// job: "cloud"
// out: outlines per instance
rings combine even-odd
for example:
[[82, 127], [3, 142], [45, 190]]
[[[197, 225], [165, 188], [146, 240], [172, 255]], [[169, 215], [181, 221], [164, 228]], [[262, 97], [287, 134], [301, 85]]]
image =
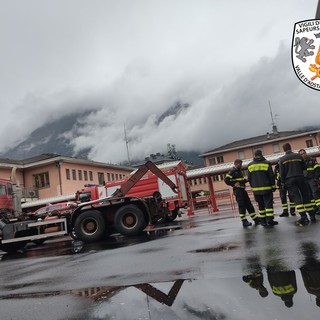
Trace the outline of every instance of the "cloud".
[[[153, 152], [162, 152], [168, 143], [175, 144], [177, 150], [196, 150], [200, 152], [217, 147], [234, 140], [262, 134], [272, 129], [268, 101], [270, 101], [280, 130], [292, 130], [304, 125], [316, 124], [316, 119], [319, 113], [316, 102], [319, 93], [302, 85], [292, 70], [290, 54], [291, 41], [294, 22], [314, 17], [318, 1], [314, 0], [302, 7], [300, 1], [272, 1], [262, 3], [252, 0], [240, 2], [234, 0], [226, 1], [165, 0], [159, 1], [89, 1], [78, 0], [43, 2], [38, 0], [16, 1], [2, 1], [0, 13], [0, 36], [2, 43], [0, 85], [4, 91], [0, 98], [5, 123], [0, 129], [1, 135], [11, 131], [10, 136], [2, 143], [1, 150], [22, 140], [37, 128], [60, 117], [79, 111], [93, 110], [89, 117], [80, 120], [78, 126], [69, 130], [75, 153], [82, 149], [92, 148], [91, 159], [116, 163], [128, 158], [124, 138], [124, 126], [126, 127], [131, 157], [141, 159]], [[168, 116], [158, 124], [159, 117], [178, 102], [189, 103], [189, 107], [176, 116]], [[305, 107], [310, 115], [306, 116]]]

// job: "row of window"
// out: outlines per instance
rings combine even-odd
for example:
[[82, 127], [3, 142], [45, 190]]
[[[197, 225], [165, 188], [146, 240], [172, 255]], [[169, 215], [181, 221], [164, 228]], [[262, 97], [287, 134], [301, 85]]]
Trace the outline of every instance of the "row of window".
[[80, 170], [71, 169], [66, 169], [66, 179], [70, 181], [72, 176], [72, 180], [78, 180], [93, 181], [93, 173], [92, 171], [82, 170], [84, 171]]
[[[208, 158], [209, 166], [215, 165], [217, 164], [224, 163], [224, 160], [223, 155], [218, 155], [220, 156], [216, 156]], [[273, 152], [274, 153], [279, 153], [281, 152], [280, 145], [278, 144], [272, 144]], [[238, 150], [238, 158], [242, 160], [246, 159], [245, 153], [244, 150], [240, 150], [239, 152]], [[306, 147], [308, 148], [313, 147], [313, 140], [311, 139], [307, 139], [306, 141], [305, 139]], [[259, 149], [263, 151], [263, 147], [262, 146], [258, 146], [253, 148], [252, 152], [255, 153], [255, 151]], [[217, 181], [219, 180], [214, 180]]]
[[[91, 171], [84, 170], [66, 169], [65, 173], [66, 175], [66, 179], [69, 180], [90, 181], [94, 181], [93, 174], [93, 172]], [[33, 186], [36, 188], [41, 188], [50, 187], [50, 183], [49, 174], [48, 172], [44, 172], [39, 174], [33, 175]], [[107, 181], [116, 181], [122, 179], [126, 177], [124, 174], [112, 173], [107, 173]], [[99, 172], [97, 173], [98, 179], [98, 183], [102, 185], [105, 184], [105, 176], [103, 172]]]

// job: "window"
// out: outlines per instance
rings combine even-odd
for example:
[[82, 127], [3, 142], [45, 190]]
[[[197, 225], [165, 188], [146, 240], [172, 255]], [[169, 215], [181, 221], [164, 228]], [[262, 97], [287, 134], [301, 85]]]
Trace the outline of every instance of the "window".
[[219, 180], [219, 175], [213, 175], [212, 178], [214, 182], [220, 181]]
[[210, 167], [212, 165], [214, 165], [216, 164], [216, 158], [214, 157], [212, 158], [210, 158], [208, 159]]
[[199, 184], [202, 184], [202, 178], [199, 178]]
[[198, 183], [197, 179], [194, 179], [194, 185], [197, 185]]
[[42, 188], [49, 187], [50, 185], [49, 177], [49, 173], [47, 172], [44, 173], [33, 175], [33, 186], [37, 188]]
[[12, 184], [10, 183], [8, 183], [7, 188], [8, 189], [7, 192], [8, 190], [8, 195], [12, 195], [13, 191]]
[[306, 140], [306, 146], [307, 148], [312, 147], [313, 147], [313, 143], [312, 139], [308, 139], [310, 140]]
[[82, 170], [78, 170], [78, 179], [81, 180], [82, 180]]
[[93, 175], [92, 171], [89, 171], [89, 177], [90, 181], [93, 181]]
[[243, 150], [242, 150], [238, 152], [238, 155], [239, 159], [243, 160], [244, 158], [245, 160], [245, 154]]
[[101, 186], [102, 185], [105, 183], [104, 174], [103, 172], [98, 172], [98, 182]]
[[222, 155], [218, 156], [217, 157], [217, 163], [220, 164], [220, 163], [224, 163], [224, 159]]
[[273, 149], [273, 153], [279, 153], [280, 152], [280, 148], [279, 144], [274, 144], [272, 145]]
[[84, 180], [87, 181], [88, 179], [88, 174], [86, 170], [84, 172]]
[[76, 180], [76, 170], [74, 169], [72, 169], [72, 179], [75, 180]]
[[115, 174], [115, 179], [118, 180], [119, 180], [119, 178], [118, 174]]
[[6, 186], [4, 185], [0, 185], [0, 195], [6, 195]]
[[107, 173], [107, 181], [111, 181], [110, 174], [111, 173]]
[[70, 169], [66, 169], [66, 179], [69, 180], [70, 180]]
[[112, 172], [111, 177], [112, 181], [116, 180], [115, 179], [114, 174]]

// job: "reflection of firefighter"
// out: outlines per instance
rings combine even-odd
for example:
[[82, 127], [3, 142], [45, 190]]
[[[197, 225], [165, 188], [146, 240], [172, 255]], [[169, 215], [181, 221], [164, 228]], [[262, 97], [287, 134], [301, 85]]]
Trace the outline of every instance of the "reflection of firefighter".
[[[288, 191], [281, 182], [279, 168], [279, 164], [277, 163], [274, 170], [275, 177], [277, 182], [276, 186], [279, 191], [280, 198], [283, 212], [280, 215], [280, 217], [288, 217], [289, 215], [289, 209], [292, 216], [296, 216], [295, 212], [295, 205], [292, 197], [291, 196]], [[289, 200], [289, 205], [288, 202], [288, 198]]]
[[234, 162], [234, 167], [230, 170], [226, 176], [225, 180], [224, 180], [226, 184], [233, 187], [233, 191], [237, 201], [240, 218], [243, 224], [243, 227], [247, 227], [253, 224], [246, 219], [246, 210], [254, 221], [256, 225], [260, 223], [250, 199], [246, 190], [245, 189], [245, 185], [247, 181], [243, 176], [242, 169], [241, 171], [242, 165], [242, 160], [236, 159]]
[[243, 281], [252, 288], [258, 291], [259, 295], [262, 297], [268, 297], [268, 292], [264, 285], [264, 278], [261, 265], [260, 258], [260, 253], [256, 253], [251, 249], [255, 244], [257, 240], [256, 233], [251, 233], [244, 232], [244, 240], [246, 252], [244, 261], [243, 272], [244, 276], [242, 278]]
[[316, 254], [318, 250], [315, 245], [316, 244], [310, 243], [304, 243], [302, 246], [302, 251], [305, 256], [305, 263], [300, 269], [303, 281], [306, 289], [308, 293], [316, 296], [316, 305], [320, 307], [320, 261], [316, 258]]
[[296, 276], [294, 270], [286, 271], [276, 271], [276, 269], [271, 268], [267, 265], [267, 274], [268, 278], [272, 291], [274, 295], [279, 296], [284, 303], [288, 308], [293, 306], [293, 297], [297, 290]]
[[261, 266], [259, 262], [259, 256], [255, 255], [251, 256], [246, 259], [246, 268], [250, 274], [245, 275], [242, 277], [243, 281], [247, 284], [252, 288], [257, 290], [260, 296], [264, 298], [268, 296], [268, 292], [263, 283], [264, 279], [262, 270]]
[[267, 277], [272, 291], [275, 296], [280, 297], [283, 302], [284, 302], [285, 306], [289, 308], [293, 306], [293, 295], [297, 292], [297, 288], [296, 275], [294, 270], [289, 270], [283, 258], [284, 255], [279, 244], [281, 244], [280, 238], [278, 238], [278, 234], [273, 233], [271, 234], [266, 234], [267, 238], [266, 239], [266, 265]]

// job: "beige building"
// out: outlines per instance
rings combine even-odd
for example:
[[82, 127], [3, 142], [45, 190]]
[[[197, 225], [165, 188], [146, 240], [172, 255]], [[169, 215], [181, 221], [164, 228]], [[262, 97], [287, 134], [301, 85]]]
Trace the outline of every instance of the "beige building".
[[245, 170], [247, 164], [252, 160], [255, 150], [261, 149], [265, 157], [274, 165], [283, 154], [282, 145], [287, 142], [291, 144], [293, 150], [297, 151], [302, 148], [306, 149], [309, 154], [316, 157], [320, 157], [319, 147], [320, 131], [316, 130], [312, 131], [291, 131], [279, 132], [274, 125], [272, 133], [267, 133], [263, 135], [233, 142], [206, 152], [200, 155], [204, 161], [204, 168], [189, 170], [187, 175], [191, 188], [192, 192], [204, 190], [209, 192], [211, 180], [212, 182], [212, 187], [216, 193], [231, 190], [224, 182], [225, 174], [232, 168], [234, 160], [237, 158], [243, 160], [243, 166]]
[[40, 199], [75, 194], [76, 191], [84, 187], [85, 184], [103, 184], [104, 182], [118, 180], [129, 176], [129, 175], [135, 168], [109, 164], [87, 160], [61, 156], [57, 154], [43, 154], [38, 156], [20, 161], [7, 159], [0, 159], [0, 177], [10, 179], [12, 172], [12, 168], [16, 167], [16, 178], [18, 183], [22, 189], [23, 195], [23, 199]]

